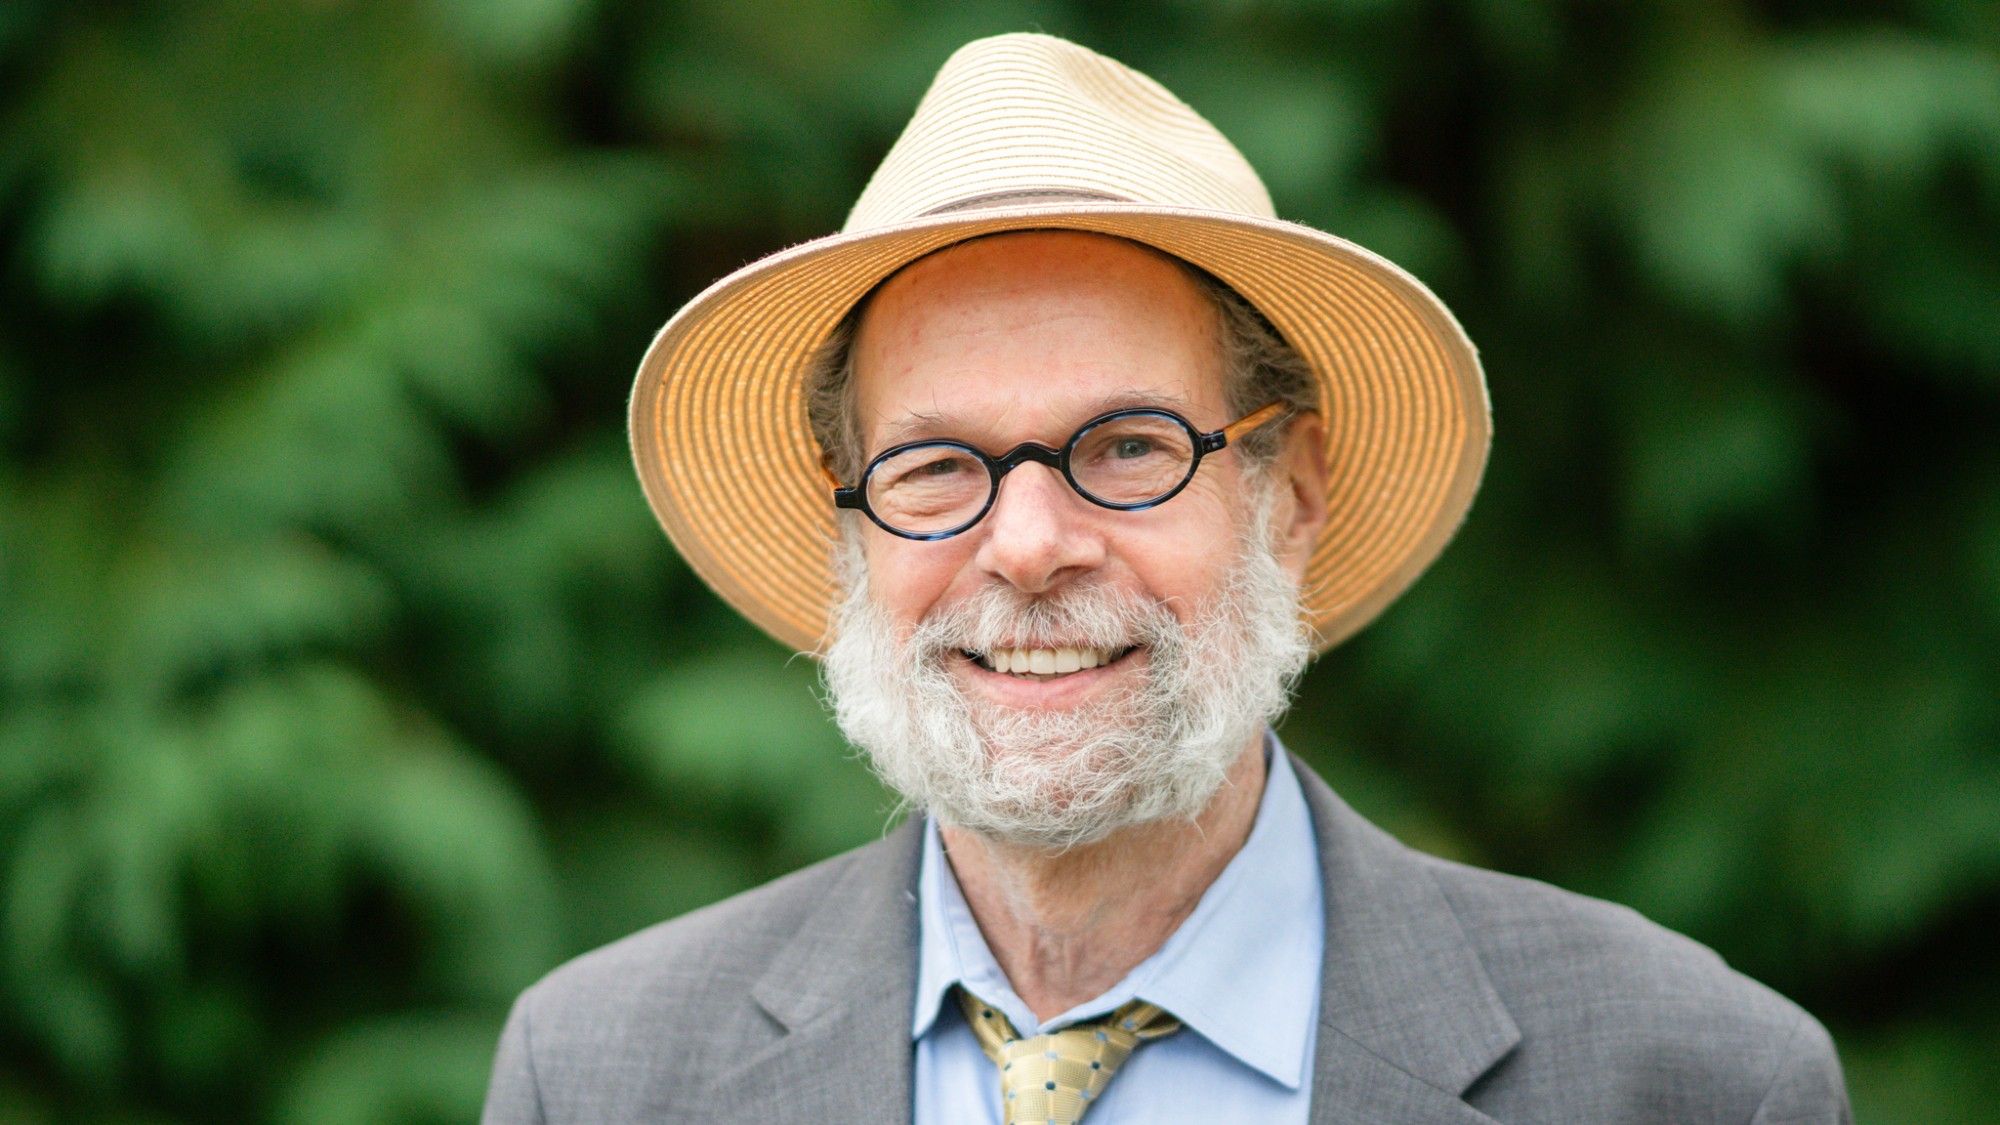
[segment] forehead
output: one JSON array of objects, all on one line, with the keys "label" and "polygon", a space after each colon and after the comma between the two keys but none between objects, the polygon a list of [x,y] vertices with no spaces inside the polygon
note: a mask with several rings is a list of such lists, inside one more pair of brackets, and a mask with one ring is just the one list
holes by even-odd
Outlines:
[{"label": "forehead", "polygon": [[854,343],[854,400],[864,442],[871,451],[896,440],[947,433],[973,440],[1052,440],[1095,413],[1125,405],[1166,405],[1206,427],[1224,423],[1222,377],[1213,304],[1184,269],[1165,256],[1120,239],[1074,232],[1028,232],[985,238],[940,251],[906,268],[877,291],[860,319]]}]

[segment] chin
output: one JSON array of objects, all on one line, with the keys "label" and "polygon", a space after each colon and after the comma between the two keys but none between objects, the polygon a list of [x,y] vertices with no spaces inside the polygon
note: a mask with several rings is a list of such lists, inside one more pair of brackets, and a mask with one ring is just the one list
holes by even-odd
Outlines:
[{"label": "chin", "polygon": [[982,766],[978,778],[931,776],[925,803],[941,820],[1008,844],[1060,851],[1098,841],[1126,828],[1168,818],[1193,818],[1204,808],[1225,779],[1229,762],[1216,754],[1178,754],[1153,733],[1122,725],[1078,730],[1071,714],[1022,715],[980,731]]}]

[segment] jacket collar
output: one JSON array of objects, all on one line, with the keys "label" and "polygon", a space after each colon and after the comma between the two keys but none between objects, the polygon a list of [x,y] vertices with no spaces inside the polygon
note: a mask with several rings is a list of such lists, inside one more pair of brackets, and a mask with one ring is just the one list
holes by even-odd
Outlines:
[{"label": "jacket collar", "polygon": [[[1486,1122],[1459,1095],[1516,1046],[1521,1037],[1425,860],[1357,815],[1302,762],[1292,759],[1313,820],[1325,892],[1326,924],[1312,1103],[1314,1121]],[[909,1016],[914,1004],[920,821],[912,819],[849,859],[826,893],[752,990],[753,999],[786,1033],[737,1069],[762,1071],[739,1106],[751,1120],[759,1106],[783,1108],[780,1116],[909,1121],[912,1103]]]}]

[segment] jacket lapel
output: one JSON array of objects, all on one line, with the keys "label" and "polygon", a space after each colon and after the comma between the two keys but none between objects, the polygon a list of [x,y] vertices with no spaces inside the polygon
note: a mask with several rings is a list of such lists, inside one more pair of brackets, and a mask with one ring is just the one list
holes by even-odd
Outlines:
[{"label": "jacket lapel", "polygon": [[920,852],[920,819],[911,819],[855,857],[752,990],[752,998],[783,1034],[722,1077],[710,1102],[720,1121],[852,1120],[908,1123],[912,1110],[912,1037],[918,917],[914,892]]},{"label": "jacket lapel", "polygon": [[1457,917],[1422,859],[1349,808],[1307,766],[1293,759],[1315,826],[1325,891],[1326,927],[1312,1101],[1315,1122],[1484,1122],[1492,1120],[1460,1099],[1464,1091],[1517,1045],[1521,1035],[1490,982]]}]

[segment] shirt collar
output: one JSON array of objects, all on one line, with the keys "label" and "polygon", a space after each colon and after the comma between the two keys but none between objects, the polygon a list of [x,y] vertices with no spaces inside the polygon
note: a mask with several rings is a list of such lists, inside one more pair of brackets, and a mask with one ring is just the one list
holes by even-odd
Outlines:
[{"label": "shirt collar", "polygon": [[1291,1089],[1298,1089],[1309,1071],[1308,1030],[1317,1013],[1324,928],[1323,890],[1309,812],[1287,756],[1273,734],[1267,738],[1267,779],[1251,834],[1188,917],[1162,947],[1103,995],[1040,1025],[1008,984],[969,911],[943,850],[935,823],[927,824],[919,879],[920,957],[912,1035],[919,1040],[934,1027],[949,989],[957,983],[1002,1010],[1023,1035],[1033,1035],[1107,1012],[1135,996],[1160,1005],[1226,1053]]}]

